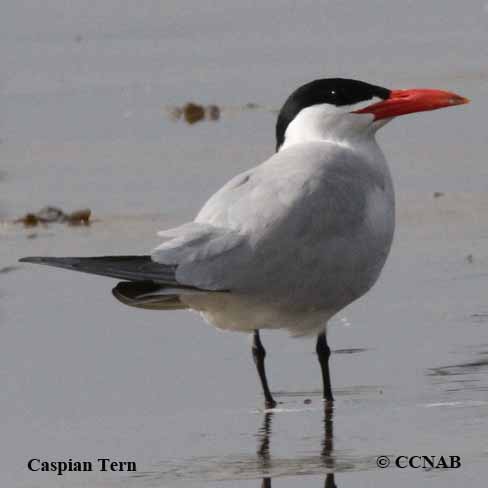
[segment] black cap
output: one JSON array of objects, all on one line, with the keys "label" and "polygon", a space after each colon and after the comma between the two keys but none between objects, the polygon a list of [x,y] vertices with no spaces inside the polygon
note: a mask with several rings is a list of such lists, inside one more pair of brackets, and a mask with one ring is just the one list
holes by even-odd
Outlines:
[{"label": "black cap", "polygon": [[357,80],[339,78],[318,79],[303,85],[294,91],[288,98],[281,109],[277,119],[276,130],[276,141],[277,139],[276,151],[283,144],[286,130],[289,124],[301,110],[307,107],[320,104],[329,104],[337,106],[344,106],[351,105],[377,97],[383,99],[387,99],[390,95],[390,90],[382,87],[373,85]]}]

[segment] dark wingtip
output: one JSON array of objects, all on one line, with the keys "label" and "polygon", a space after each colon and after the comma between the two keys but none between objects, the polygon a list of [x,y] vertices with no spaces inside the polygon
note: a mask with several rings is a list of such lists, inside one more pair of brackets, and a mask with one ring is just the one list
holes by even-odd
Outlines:
[{"label": "dark wingtip", "polygon": [[43,262],[45,258],[41,257],[25,257],[18,260],[18,262],[39,263],[41,263]]}]

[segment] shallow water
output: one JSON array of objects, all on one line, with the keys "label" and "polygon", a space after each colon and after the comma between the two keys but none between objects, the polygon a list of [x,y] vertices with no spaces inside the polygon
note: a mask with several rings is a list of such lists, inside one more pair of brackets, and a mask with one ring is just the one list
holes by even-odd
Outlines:
[{"label": "shallow water", "polygon": [[[484,99],[488,93],[485,44],[488,15],[483,2],[424,3],[420,13],[412,2],[369,2],[362,7],[334,1],[319,9],[314,2],[291,3],[269,2],[262,8],[250,4],[146,2],[135,7],[111,0],[93,8],[51,0],[34,12],[19,2],[6,1],[0,19],[0,51],[5,69],[0,73],[0,101],[3,108],[0,124],[0,331],[1,416],[0,471],[4,486],[37,487],[256,486],[330,486],[471,486],[482,485],[486,473],[488,402],[488,306],[485,294],[488,274],[488,204]],[[291,339],[280,331],[263,333],[271,386],[281,404],[271,416],[260,411],[262,401],[246,334],[216,331],[194,313],[142,311],[122,306],[111,297],[112,280],[15,263],[25,255],[84,255],[142,253],[159,243],[155,231],[190,219],[207,197],[231,176],[267,157],[273,150],[273,110],[295,86],[314,77],[335,75],[357,77],[392,87],[427,86],[451,89],[474,100],[469,106],[403,118],[384,129],[379,137],[392,169],[398,197],[398,225],[393,249],[380,281],[369,294],[334,317],[330,326],[332,380],[336,396],[333,412],[325,412],[320,397],[320,377],[312,340]],[[33,457],[49,460],[95,460],[99,457],[137,461],[137,473],[31,473],[25,465]],[[90,206],[96,221],[88,228],[57,224],[26,229],[10,222],[49,203],[69,211]],[[223,110],[220,121],[190,125],[169,118],[165,107],[191,101],[237,108],[253,101],[267,110]],[[378,455],[460,455],[461,469],[379,469],[375,463]]]}]

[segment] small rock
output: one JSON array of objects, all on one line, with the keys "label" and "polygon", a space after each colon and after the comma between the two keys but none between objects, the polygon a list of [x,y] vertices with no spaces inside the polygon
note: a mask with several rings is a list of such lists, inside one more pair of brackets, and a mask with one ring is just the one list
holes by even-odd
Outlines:
[{"label": "small rock", "polygon": [[468,254],[470,255],[467,255],[465,259],[466,259],[467,262],[471,264],[472,262],[473,264],[474,258],[472,254]]},{"label": "small rock", "polygon": [[33,227],[40,224],[57,223],[67,223],[71,225],[89,225],[90,221],[91,211],[90,209],[83,209],[67,214],[57,207],[46,206],[36,213],[27,213],[25,216],[14,221],[14,223],[22,223],[27,227]]},{"label": "small rock", "polygon": [[35,214],[38,219],[44,223],[61,222],[64,217],[64,213],[60,208],[49,206],[45,206],[40,211]]},{"label": "small rock", "polygon": [[434,198],[438,198],[443,196],[446,195],[442,192],[434,192],[434,195],[433,193]]},{"label": "small rock", "polygon": [[27,227],[33,227],[38,225],[40,221],[36,214],[30,213],[28,213],[23,217],[15,221],[17,223],[22,223]]},{"label": "small rock", "polygon": [[183,108],[183,113],[186,123],[193,124],[204,119],[205,115],[205,110],[203,106],[191,102],[186,104]]},{"label": "small rock", "polygon": [[216,121],[220,119],[220,108],[216,105],[209,105],[206,110],[208,119],[214,121]]},{"label": "small rock", "polygon": [[90,223],[91,209],[82,209],[69,214],[64,216],[64,220],[70,225],[89,225]]}]

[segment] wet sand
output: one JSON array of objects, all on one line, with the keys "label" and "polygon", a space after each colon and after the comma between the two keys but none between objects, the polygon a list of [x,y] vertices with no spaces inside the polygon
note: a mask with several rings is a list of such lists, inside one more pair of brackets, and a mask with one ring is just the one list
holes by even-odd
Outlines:
[{"label": "wet sand", "polygon": [[[35,16],[9,1],[0,20],[1,49],[6,69],[1,76],[0,103],[6,108],[0,126],[0,330],[1,414],[0,470],[5,486],[32,487],[66,486],[189,487],[330,486],[477,486],[486,476],[488,401],[488,304],[486,298],[488,266],[486,131],[484,103],[488,89],[484,44],[488,15],[482,3],[466,6],[446,1],[442,10],[425,4],[421,17],[408,6],[378,2],[352,9],[335,2],[318,14],[313,4],[283,10],[273,2],[261,12],[249,7],[149,3],[129,11],[113,10],[117,2],[107,1],[91,14],[76,6],[63,17],[61,2],[53,1]],[[466,107],[406,117],[385,128],[378,137],[390,163],[397,193],[397,229],[392,252],[379,282],[369,294],[337,315],[330,324],[332,382],[337,396],[333,411],[325,412],[321,399],[319,370],[312,339],[290,339],[284,331],[263,332],[271,388],[281,403],[273,415],[265,415],[247,335],[210,328],[196,313],[143,311],[122,306],[109,293],[116,281],[16,263],[25,255],[90,255],[144,253],[159,242],[154,231],[189,220],[207,197],[231,176],[266,158],[273,150],[274,114],[267,110],[223,111],[219,121],[203,121],[191,126],[168,118],[165,107],[190,101],[238,107],[250,102],[276,108],[296,85],[315,77],[335,75],[356,77],[393,87],[428,86],[453,90],[474,100]],[[49,460],[95,460],[100,457],[137,462],[137,473],[31,473],[25,465],[33,457]],[[95,221],[86,228],[57,224],[26,229],[12,220],[46,205],[56,205],[68,211],[90,207]],[[462,461],[461,469],[379,469],[375,462],[379,455],[458,455]]]}]

